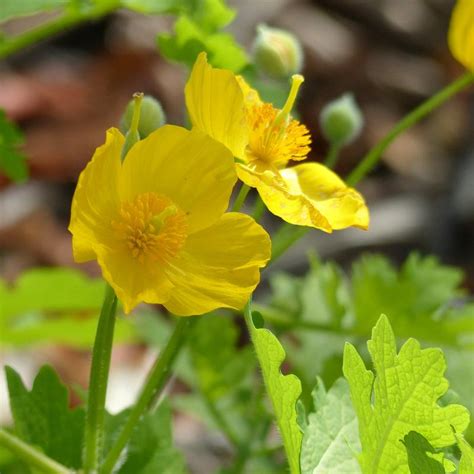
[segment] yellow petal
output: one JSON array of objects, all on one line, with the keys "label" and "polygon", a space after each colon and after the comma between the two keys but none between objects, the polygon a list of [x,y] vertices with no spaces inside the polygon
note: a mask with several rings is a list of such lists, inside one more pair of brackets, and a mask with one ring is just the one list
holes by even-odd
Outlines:
[{"label": "yellow petal", "polygon": [[270,212],[288,222],[295,225],[306,226],[317,228],[326,232],[331,232],[332,228],[326,217],[319,211],[307,197],[300,192],[292,193],[280,173],[276,170],[267,169],[263,172],[250,165],[238,165],[237,171],[240,179],[248,185],[257,189],[263,201]]},{"label": "yellow petal", "polygon": [[263,103],[257,90],[253,89],[245,80],[241,75],[236,77],[243,94],[244,102],[247,107],[254,105],[262,105]]},{"label": "yellow petal", "polygon": [[147,138],[134,145],[127,155],[123,165],[123,185],[120,193],[123,200],[127,201],[142,193],[155,192],[169,198],[187,214],[190,234],[213,224],[227,209],[232,189],[237,179],[233,157],[230,151],[224,146],[198,130],[189,131],[181,127],[167,125],[150,134]]},{"label": "yellow petal", "polygon": [[474,0],[458,0],[454,8],[451,19],[448,36],[449,45],[451,52],[456,59],[468,69],[474,71]]},{"label": "yellow petal", "polygon": [[352,226],[367,229],[369,224],[369,214],[363,197],[354,189],[349,187],[333,172],[326,167],[318,163],[310,162],[279,171],[292,194],[305,196],[311,203],[328,221],[332,229],[336,230]]},{"label": "yellow petal", "polygon": [[123,244],[117,242],[113,249],[98,252],[98,261],[102,271],[104,279],[111,285],[117,296],[123,304],[125,313],[128,314],[135,306],[141,302],[153,304],[162,304],[168,299],[173,287],[172,283],[168,280],[161,266],[155,262],[145,261],[142,262],[132,257]]},{"label": "yellow petal", "polygon": [[119,206],[119,199],[117,191],[120,174],[121,164],[120,154],[124,141],[122,134],[116,129],[111,129],[107,131],[105,144],[97,149],[91,161],[80,175],[72,203],[69,231],[73,234],[73,249],[74,259],[78,262],[84,262],[96,258],[95,247],[104,245],[104,241],[110,233],[109,225]]},{"label": "yellow petal", "polygon": [[207,63],[206,53],[201,53],[196,61],[185,89],[186,103],[189,115],[193,126],[203,131],[229,148],[235,157],[243,158],[245,149],[248,142],[248,133],[244,107],[243,95],[239,85],[233,73],[226,70],[214,68]]},{"label": "yellow petal", "polygon": [[259,268],[263,267],[270,258],[271,250],[270,238],[263,228],[248,216],[238,213],[227,213],[212,226],[189,237],[181,254],[175,262],[173,268],[167,270],[167,275],[174,285],[170,298],[164,305],[168,310],[177,315],[186,316],[205,313],[220,307],[242,308],[259,282],[260,277]]}]

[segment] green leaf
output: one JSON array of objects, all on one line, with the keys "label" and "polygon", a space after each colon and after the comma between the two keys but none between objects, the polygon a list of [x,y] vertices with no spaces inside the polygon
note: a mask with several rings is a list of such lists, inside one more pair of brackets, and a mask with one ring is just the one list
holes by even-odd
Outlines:
[{"label": "green leaf", "polygon": [[194,327],[192,337],[190,338],[191,358],[198,376],[200,386],[210,399],[215,401],[232,392],[248,377],[255,367],[254,358],[251,348],[247,346],[241,350],[236,349],[239,335],[238,329],[229,315],[217,314],[209,314],[201,317]]},{"label": "green leaf", "polygon": [[80,408],[69,410],[68,390],[61,382],[52,368],[48,366],[43,366],[38,373],[34,381],[31,391],[27,390],[18,374],[10,367],[5,367],[11,409],[14,421],[16,434],[25,441],[40,448],[49,456],[59,462],[71,468],[77,469],[81,467],[81,450],[84,425],[84,411]]},{"label": "green leaf", "polygon": [[[28,177],[28,172],[26,162],[26,158],[18,149],[23,142],[23,136],[18,127],[8,120],[4,112],[0,109],[0,172],[4,172],[7,177],[14,181],[23,181]],[[0,9],[0,22],[3,12],[3,5]],[[11,4],[22,5],[22,2],[15,1]],[[8,0],[6,7],[11,3]]]},{"label": "green leaf", "polygon": [[21,16],[31,15],[56,9],[63,7],[68,4],[70,0],[23,0],[19,1],[15,0],[2,0],[0,7],[0,22],[3,22],[9,19]]},{"label": "green leaf", "polygon": [[194,8],[191,14],[192,19],[205,31],[212,33],[224,27],[233,21],[236,14],[235,10],[231,9],[226,5],[224,0],[195,0]]},{"label": "green leaf", "polygon": [[[154,412],[144,415],[137,426],[127,447],[126,455],[117,474],[157,474],[185,474],[186,470],[184,458],[178,450],[173,446],[172,425],[172,416],[169,404],[165,399]],[[126,420],[129,410],[125,410],[117,415],[107,417],[106,426],[106,441],[105,446],[106,450],[110,447],[121,426]]]},{"label": "green leaf", "polygon": [[397,354],[395,337],[389,322],[385,316],[381,316],[372,333],[372,338],[367,344],[373,362],[376,375],[371,371],[367,370],[363,361],[354,346],[347,343],[344,352],[343,372],[350,385],[351,396],[358,418],[362,451],[359,461],[364,474],[378,474],[408,471],[408,459],[404,445],[400,442],[409,431],[416,431],[423,435],[434,448],[448,447],[456,442],[452,427],[458,432],[463,432],[469,424],[469,411],[460,405],[439,406],[436,401],[448,390],[448,382],[443,376],[446,366],[442,351],[438,349],[421,349],[419,343],[414,339],[409,339]]},{"label": "green leaf", "polygon": [[438,453],[428,441],[420,434],[414,431],[410,431],[404,438],[403,443],[406,448],[408,459],[408,463],[411,474],[445,474],[445,470],[443,466],[444,453]]},{"label": "green leaf", "polygon": [[157,14],[172,13],[176,14],[187,11],[192,7],[193,0],[121,0],[122,6],[131,10],[144,14]]},{"label": "green leaf", "polygon": [[13,286],[0,288],[0,295],[2,295],[2,309],[5,315],[14,315],[31,311],[63,312],[78,311],[85,312],[100,309],[104,293],[105,283],[101,278],[90,278],[77,270],[66,268],[45,268],[35,268],[23,273],[16,281]]},{"label": "green leaf", "polygon": [[302,439],[302,434],[297,422],[296,403],[301,393],[301,382],[294,374],[283,375],[280,368],[285,358],[285,351],[276,337],[268,329],[255,327],[255,318],[262,318],[258,313],[251,314],[250,304],[246,306],[245,315],[250,334],[262,372],[263,378],[267,391],[272,403],[276,419],[283,441],[291,473],[300,474],[300,455]]},{"label": "green leaf", "polygon": [[[8,286],[0,280],[0,298],[1,302],[0,321],[0,341],[5,345],[16,346],[57,343],[89,348],[94,340],[97,323],[97,317],[102,303],[104,292],[104,280],[95,278],[91,279],[76,270],[64,268],[36,268],[23,273],[12,286]],[[132,319],[118,317],[115,335],[115,341],[129,341],[137,339]]]},{"label": "green leaf", "polygon": [[243,69],[248,64],[248,59],[244,49],[237,43],[232,35],[219,30],[233,20],[235,13],[232,9],[228,8],[222,0],[194,0],[192,7],[182,13],[174,24],[174,34],[163,34],[158,37],[158,46],[161,53],[170,60],[180,62],[192,68],[198,54],[203,51],[207,52],[210,63],[217,67],[228,69],[237,72]]},{"label": "green leaf", "polygon": [[461,452],[461,457],[459,467],[459,474],[472,474],[474,471],[474,450],[464,438],[462,435],[457,433],[455,434],[458,445]]},{"label": "green leaf", "polygon": [[333,474],[348,473],[355,474],[360,472],[355,452],[360,450],[360,444],[358,432],[357,419],[351,403],[348,384],[344,379],[340,378],[334,384],[328,392],[320,378],[312,394],[314,402],[315,411],[308,416],[308,424],[304,433],[301,454],[301,466],[302,474]]},{"label": "green leaf", "polygon": [[406,260],[399,273],[384,256],[373,255],[364,257],[353,268],[353,295],[356,320],[356,331],[362,334],[368,333],[381,313],[390,314],[396,332],[399,337],[415,337],[428,341],[462,347],[466,345],[473,347],[474,321],[474,304],[453,306],[453,302],[463,296],[464,292],[459,286],[464,277],[462,271],[456,268],[440,265],[436,257],[422,257],[415,253]]}]

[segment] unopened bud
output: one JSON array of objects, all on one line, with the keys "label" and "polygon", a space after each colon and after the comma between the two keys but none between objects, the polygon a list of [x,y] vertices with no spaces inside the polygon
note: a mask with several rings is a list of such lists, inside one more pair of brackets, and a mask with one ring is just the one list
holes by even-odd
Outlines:
[{"label": "unopened bud", "polygon": [[[159,101],[150,96],[144,96],[141,103],[140,118],[139,117],[138,132],[142,140],[158,128],[164,125],[166,118],[162,107]],[[130,129],[132,121],[134,109],[134,100],[131,100],[128,104],[124,114],[121,119],[120,128],[123,133],[125,133]]]},{"label": "unopened bud", "polygon": [[303,54],[301,44],[295,36],[285,30],[269,27],[265,25],[259,25],[257,28],[258,33],[253,45],[253,56],[256,67],[262,72],[270,77],[277,79],[286,78],[301,72],[303,61]]},{"label": "unopened bud", "polygon": [[364,119],[360,109],[357,104],[352,94],[347,93],[339,98],[327,104],[320,113],[320,122],[323,134],[327,140],[331,143],[339,146],[343,146],[348,144],[355,140],[360,134],[364,123]]}]

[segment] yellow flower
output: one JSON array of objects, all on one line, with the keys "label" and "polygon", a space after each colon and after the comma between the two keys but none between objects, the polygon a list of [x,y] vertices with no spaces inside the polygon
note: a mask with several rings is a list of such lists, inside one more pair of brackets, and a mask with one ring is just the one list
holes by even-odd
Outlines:
[{"label": "yellow flower", "polygon": [[259,281],[259,269],[265,265],[270,256],[270,240],[266,232],[248,216],[238,213],[225,213],[232,189],[237,179],[233,157],[224,146],[198,130],[189,131],[177,126],[164,126],[133,146],[122,163],[120,154],[125,139],[117,129],[110,129],[107,133],[106,143],[97,149],[91,161],[81,174],[73,200],[69,230],[73,235],[73,249],[75,261],[82,262],[97,259],[104,276],[122,302],[127,313],[141,301],[162,304],[174,314],[184,316],[204,313],[219,307],[242,308]]},{"label": "yellow flower", "polygon": [[305,160],[309,152],[311,141],[308,129],[290,115],[303,77],[295,74],[287,101],[281,110],[261,100],[258,93],[248,85],[242,77],[236,77],[232,72],[211,67],[207,62],[205,53],[201,53],[197,59],[186,87],[186,103],[193,127],[202,130],[225,145],[238,160],[237,174],[244,183],[257,189],[263,201],[272,213],[293,224],[315,227],[327,232],[352,226],[367,229],[369,221],[369,214],[363,198],[358,192],[348,186],[332,171],[320,164],[311,162],[287,168],[288,162]]},{"label": "yellow flower", "polygon": [[474,71],[474,0],[458,0],[454,8],[451,19],[448,36],[449,45],[451,52],[456,59],[468,69]]}]

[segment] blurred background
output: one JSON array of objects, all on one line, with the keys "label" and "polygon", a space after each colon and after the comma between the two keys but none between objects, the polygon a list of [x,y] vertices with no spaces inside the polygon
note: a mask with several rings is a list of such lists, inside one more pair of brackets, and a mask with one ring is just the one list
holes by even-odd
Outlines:
[{"label": "blurred background", "polygon": [[[133,92],[142,91],[160,99],[169,123],[185,124],[184,89],[188,70],[162,59],[156,45],[156,34],[171,30],[174,18],[163,16],[145,16],[126,11],[119,11],[96,22],[85,24],[13,55],[0,62],[0,107],[25,135],[23,151],[28,160],[30,179],[19,185],[0,175],[0,296],[5,310],[8,293],[22,275],[29,275],[22,303],[31,314],[33,296],[48,307],[48,294],[28,271],[38,267],[76,268],[90,276],[100,275],[96,264],[76,265],[72,259],[70,235],[67,230],[71,199],[79,174],[104,138],[106,129],[117,124]],[[345,177],[366,153],[402,116],[464,72],[452,57],[445,42],[453,0],[230,0],[228,4],[237,10],[236,20],[227,28],[249,52],[260,22],[288,30],[298,36],[304,48],[304,85],[297,108],[302,120],[310,129],[314,143],[310,160],[321,161],[329,147],[320,132],[318,115],[325,103],[351,90],[365,115],[365,126],[358,140],[343,150],[336,170]],[[467,273],[462,286],[474,290],[474,106],[472,88],[449,101],[421,123],[398,138],[386,152],[377,168],[358,187],[368,201],[372,221],[369,232],[351,229],[327,235],[315,230],[308,234],[270,270],[302,275],[308,270],[308,250],[315,250],[322,260],[333,259],[347,269],[362,252],[382,252],[397,264],[403,262],[412,250],[437,255],[442,262],[459,266]],[[27,331],[16,333],[18,339],[2,338],[1,362],[14,366],[29,384],[41,363],[50,362],[70,386],[85,386],[90,365],[87,347],[94,331],[94,317],[85,334],[74,334],[76,326],[72,323],[68,340],[58,325],[39,330],[32,315],[20,323],[29,327]],[[140,380],[153,359],[154,349],[143,343],[143,329],[135,331],[126,320],[117,337],[123,341],[114,351],[109,407],[114,412],[131,403]],[[181,416],[174,431],[179,445],[184,447],[196,473],[218,463],[222,440],[202,437],[203,427],[191,417]],[[100,304],[101,288],[66,274],[51,276],[56,292],[84,291]],[[13,35],[50,19],[50,13],[10,21],[1,26],[4,32]],[[9,422],[5,383],[0,381],[0,423]],[[86,306],[75,314],[75,319],[90,321],[95,309]],[[281,224],[275,217],[265,213],[262,224],[272,231]],[[52,342],[41,331],[52,333]],[[60,301],[56,310],[65,308]]]}]

